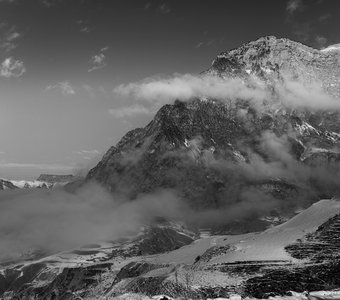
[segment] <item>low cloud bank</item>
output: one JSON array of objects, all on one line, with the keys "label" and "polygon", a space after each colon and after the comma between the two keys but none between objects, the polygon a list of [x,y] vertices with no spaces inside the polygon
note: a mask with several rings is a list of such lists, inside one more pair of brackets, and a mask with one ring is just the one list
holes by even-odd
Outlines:
[{"label": "low cloud bank", "polygon": [[233,78],[227,79],[216,76],[206,75],[197,76],[189,74],[176,74],[171,77],[165,78],[149,78],[139,82],[120,85],[114,89],[114,93],[137,100],[151,103],[158,106],[172,102],[177,99],[185,101],[198,97],[201,98],[210,98],[225,101],[236,101],[240,99],[248,101],[256,108],[260,110],[264,108],[270,102],[280,103],[289,108],[303,108],[319,110],[340,110],[340,100],[336,99],[325,93],[321,86],[321,82],[302,83],[286,76],[282,82],[276,82],[273,86],[275,90],[269,89],[265,83],[255,76],[250,76],[247,80],[240,78]]},{"label": "low cloud bank", "polygon": [[214,76],[196,76],[188,74],[180,75],[181,74],[176,74],[172,77],[162,79],[160,78],[156,79],[152,78],[146,79],[144,81],[135,83],[130,83],[126,85],[121,85],[115,88],[114,92],[121,95],[133,97],[137,99],[162,104],[168,103],[177,99],[185,101],[197,97],[205,97],[221,99],[230,98],[240,98],[246,100],[253,99],[257,101],[261,101],[265,99],[266,95],[266,90],[259,83],[253,82],[253,86],[246,85],[243,80],[239,78],[227,80]]},{"label": "low cloud bank", "polygon": [[83,245],[90,242],[112,240],[138,231],[142,225],[148,222],[155,216],[160,216],[172,218],[178,215],[180,202],[172,194],[165,191],[137,199],[136,201],[130,201],[108,193],[102,188],[94,184],[89,184],[75,193],[68,193],[62,189],[30,191],[26,190],[10,191],[1,191],[0,196],[0,261],[13,258],[18,258],[23,253],[36,249],[40,249],[47,252],[52,252],[64,250]]}]

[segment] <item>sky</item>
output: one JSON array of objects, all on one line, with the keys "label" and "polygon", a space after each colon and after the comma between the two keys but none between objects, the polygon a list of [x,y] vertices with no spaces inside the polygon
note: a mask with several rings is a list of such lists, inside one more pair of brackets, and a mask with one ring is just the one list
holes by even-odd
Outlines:
[{"label": "sky", "polygon": [[83,171],[94,165],[111,145],[115,145],[128,130],[145,125],[151,121],[157,107],[116,93],[117,87],[149,78],[157,78],[181,74],[196,74],[207,69],[218,53],[238,47],[244,43],[268,35],[289,38],[319,49],[340,42],[340,1],[334,0],[147,0],[0,0],[0,177],[12,179],[33,179],[41,173],[65,174]]}]

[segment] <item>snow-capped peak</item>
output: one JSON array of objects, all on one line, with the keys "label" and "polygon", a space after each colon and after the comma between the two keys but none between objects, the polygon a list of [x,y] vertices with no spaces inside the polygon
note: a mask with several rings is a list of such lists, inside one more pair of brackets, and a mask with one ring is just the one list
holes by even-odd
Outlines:
[{"label": "snow-capped peak", "polygon": [[321,51],[326,53],[328,52],[339,51],[340,53],[340,43],[332,45],[331,45],[321,50]]}]

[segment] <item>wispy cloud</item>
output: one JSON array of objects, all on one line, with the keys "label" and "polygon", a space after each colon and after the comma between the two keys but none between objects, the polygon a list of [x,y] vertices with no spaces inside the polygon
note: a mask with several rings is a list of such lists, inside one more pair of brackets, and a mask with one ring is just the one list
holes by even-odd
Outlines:
[{"label": "wispy cloud", "polygon": [[[156,107],[164,104],[173,102],[177,99],[187,101],[194,98],[209,99],[217,99],[231,103],[241,99],[247,100],[257,109],[261,111],[266,107],[265,100],[272,97],[271,93],[262,83],[258,78],[250,78],[248,84],[241,78],[224,79],[216,76],[196,76],[189,74],[181,75],[177,74],[173,77],[156,79],[147,79],[141,82],[127,84],[118,86],[113,92],[131,98],[149,103]],[[282,83],[276,86],[279,98],[282,105],[292,108],[306,108],[320,110],[340,110],[340,104],[338,100],[326,94],[319,83],[304,84],[287,76]]]},{"label": "wispy cloud", "polygon": [[114,109],[109,109],[109,114],[116,118],[122,118],[136,116],[134,115],[149,114],[153,112],[153,110],[151,109],[149,109],[144,106],[138,104],[134,104],[136,105],[126,106]]},{"label": "wispy cloud", "polygon": [[171,9],[165,2],[161,4],[158,8],[159,11],[163,14],[167,14],[171,12]]},{"label": "wispy cloud", "polygon": [[328,41],[326,37],[319,35],[318,34],[315,38],[315,41],[318,47],[320,48],[324,48],[326,46],[327,42]]},{"label": "wispy cloud", "polygon": [[167,103],[176,99],[189,100],[195,97],[210,97],[219,99],[231,97],[248,99],[252,98],[263,99],[267,95],[263,88],[250,88],[245,85],[241,79],[227,80],[212,76],[196,76],[189,74],[175,74],[174,76],[166,78],[148,78],[140,82],[132,83],[125,85],[119,85],[114,89],[114,93],[124,96],[150,102],[156,105]]},{"label": "wispy cloud", "polygon": [[91,71],[102,69],[107,66],[106,59],[106,57],[104,53],[105,52],[110,48],[106,46],[101,49],[99,53],[91,57],[90,61],[91,67],[92,68],[88,69],[88,72],[93,72]]},{"label": "wispy cloud", "polygon": [[158,3],[155,5],[150,1],[145,4],[144,9],[146,11],[152,10],[158,12],[162,14],[168,14],[172,11],[170,7],[166,2]]},{"label": "wispy cloud", "polygon": [[96,155],[100,153],[98,150],[94,149],[95,150],[86,150],[72,151],[73,154],[84,155],[84,154],[89,155]]},{"label": "wispy cloud", "polygon": [[87,21],[81,20],[77,20],[76,23],[79,27],[80,32],[84,33],[88,33],[91,32],[91,29]]},{"label": "wispy cloud", "polygon": [[1,23],[0,24],[0,49],[6,52],[9,52],[17,47],[17,41],[21,36],[21,34],[16,30],[15,26],[13,26],[9,27],[7,23],[3,22]]},{"label": "wispy cloud", "polygon": [[99,156],[100,152],[98,150],[94,149],[92,150],[84,150],[72,151],[72,154],[79,156],[83,159],[88,160],[92,160],[97,157]]},{"label": "wispy cloud", "polygon": [[59,0],[40,0],[40,1],[45,7],[49,8],[55,5]]},{"label": "wispy cloud", "polygon": [[203,46],[204,44],[204,42],[200,42],[196,44],[195,48],[199,48]]},{"label": "wispy cloud", "polygon": [[325,13],[327,14],[320,15],[318,19],[318,20],[320,23],[324,23],[329,20],[332,16],[330,13]]},{"label": "wispy cloud", "polygon": [[3,77],[9,78],[14,77],[19,77],[23,75],[26,71],[23,61],[13,59],[13,57],[8,57],[10,58],[6,58],[2,63],[0,67],[0,75]]},{"label": "wispy cloud", "polygon": [[54,90],[60,91],[64,96],[68,96],[76,94],[75,90],[71,84],[67,81],[61,81],[63,82],[58,82],[58,83],[54,85],[50,85],[46,87],[45,91]]},{"label": "wispy cloud", "polygon": [[304,9],[304,5],[302,0],[289,0],[287,3],[286,9],[289,14],[293,14],[298,11],[302,11]]},{"label": "wispy cloud", "polygon": [[295,14],[298,12],[302,12],[306,11],[311,8],[312,4],[321,5],[324,1],[315,1],[311,2],[303,0],[288,0],[286,7],[287,15],[286,22],[291,24],[292,28],[292,34],[299,40],[304,43],[308,43],[314,47],[323,48],[328,41],[326,37],[320,34],[317,34],[318,28],[316,27],[317,23],[324,23],[332,17],[331,13],[328,12],[320,14],[319,16],[315,18],[317,22],[313,21],[309,18],[304,18],[302,21],[300,14]]},{"label": "wispy cloud", "polygon": [[294,24],[293,29],[293,34],[299,39],[304,42],[306,42],[311,38],[312,32],[312,28],[310,23],[306,22],[304,23],[298,23]]}]

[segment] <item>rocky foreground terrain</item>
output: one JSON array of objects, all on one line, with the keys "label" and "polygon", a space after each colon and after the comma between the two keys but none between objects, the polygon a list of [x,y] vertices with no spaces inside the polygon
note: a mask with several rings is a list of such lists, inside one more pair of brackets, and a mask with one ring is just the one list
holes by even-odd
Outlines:
[{"label": "rocky foreground terrain", "polygon": [[338,50],[320,51],[286,39],[265,37],[218,55],[209,69],[200,75],[203,79],[226,84],[225,88],[237,91],[220,98],[198,96],[188,101],[177,100],[162,107],[148,125],[128,132],[117,145],[110,148],[96,167],[92,169],[82,183],[68,185],[67,190],[74,192],[82,185],[95,181],[111,192],[133,201],[161,191],[169,191],[181,204],[182,209],[175,220],[157,217],[140,229],[139,234],[112,241],[96,241],[92,244],[37,260],[3,265],[0,277],[0,293],[4,299],[109,299],[123,296],[128,299],[165,295],[176,298],[200,299],[237,296],[264,299],[281,296],[303,299],[321,299],[327,292],[311,295],[316,291],[331,291],[334,298],[340,286],[340,251],[339,150],[340,128],[339,114],[340,72],[340,58]]},{"label": "rocky foreground terrain", "polygon": [[251,233],[240,235],[224,235],[210,236],[205,233],[198,234],[182,226],[159,219],[153,226],[143,228],[139,235],[115,241],[86,245],[81,248],[57,254],[32,262],[24,262],[16,265],[4,266],[0,276],[0,291],[4,299],[112,299],[126,294],[126,299],[138,299],[146,296],[165,295],[169,297],[201,299],[222,297],[228,298],[234,295],[253,298],[265,299],[271,296],[288,295],[292,292],[299,292],[302,300],[305,292],[328,290],[334,290],[339,287],[339,275],[340,200],[321,200],[289,221],[260,233]]}]

